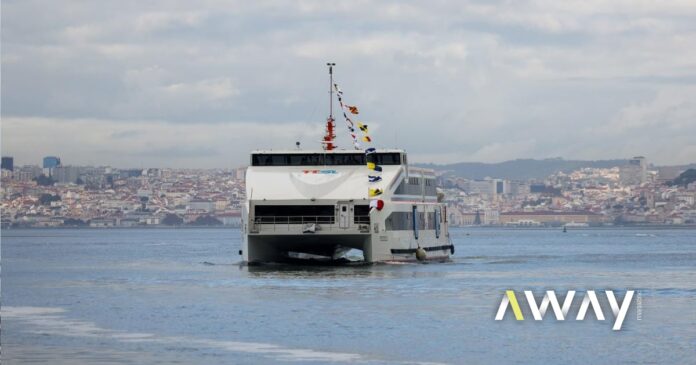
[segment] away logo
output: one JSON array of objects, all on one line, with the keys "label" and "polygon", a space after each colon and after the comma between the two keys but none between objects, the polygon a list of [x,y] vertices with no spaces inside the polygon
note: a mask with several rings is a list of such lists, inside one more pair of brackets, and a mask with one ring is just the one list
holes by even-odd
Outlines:
[{"label": "away logo", "polygon": [[[547,290],[539,306],[531,290],[525,290],[524,292],[527,304],[535,320],[541,321],[550,305],[554,313],[557,320],[563,321],[567,316],[576,293],[576,291],[572,290],[567,292],[562,305],[560,305],[554,290]],[[627,290],[623,300],[620,304],[612,290],[605,290],[606,297],[614,317],[614,324],[612,329],[616,331],[620,330],[624,321],[634,296],[634,290]],[[583,298],[576,317],[578,321],[584,320],[588,310],[591,306],[597,319],[601,321],[605,320],[604,313],[597,296],[594,290],[588,290]],[[495,320],[499,321],[503,319],[508,307],[511,307],[513,313],[517,321],[525,320],[514,290],[507,290],[501,301]]]}]

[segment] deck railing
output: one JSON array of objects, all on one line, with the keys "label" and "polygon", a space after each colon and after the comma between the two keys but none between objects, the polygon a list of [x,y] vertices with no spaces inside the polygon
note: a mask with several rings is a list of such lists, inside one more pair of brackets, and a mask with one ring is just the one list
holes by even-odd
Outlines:
[{"label": "deck railing", "polygon": [[[270,230],[275,231],[280,230],[285,231],[289,231],[293,229],[297,229],[298,225],[316,224],[320,226],[320,230],[322,229],[331,231],[339,228],[336,224],[336,216],[258,216],[254,218],[253,223],[252,231],[257,232],[260,230],[266,231]],[[370,221],[369,216],[354,216],[353,223],[356,225],[351,228],[357,229],[362,225],[369,225]]]},{"label": "deck railing", "polygon": [[370,223],[370,219],[369,215],[363,215],[357,216],[358,215],[354,216],[354,223],[359,224],[368,224]]}]

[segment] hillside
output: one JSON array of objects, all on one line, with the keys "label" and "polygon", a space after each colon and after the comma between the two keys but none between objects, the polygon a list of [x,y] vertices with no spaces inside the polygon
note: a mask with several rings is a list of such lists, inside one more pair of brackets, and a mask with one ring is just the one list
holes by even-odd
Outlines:
[{"label": "hillside", "polygon": [[680,174],[679,176],[667,184],[669,185],[686,186],[696,181],[696,169],[688,169]]}]

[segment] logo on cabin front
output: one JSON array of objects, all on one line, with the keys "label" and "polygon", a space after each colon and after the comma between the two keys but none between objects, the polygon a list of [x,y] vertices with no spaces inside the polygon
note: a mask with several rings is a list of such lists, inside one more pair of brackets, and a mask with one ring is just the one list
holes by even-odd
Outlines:
[{"label": "logo on cabin front", "polygon": [[332,169],[316,169],[314,170],[303,170],[301,171],[305,174],[337,174],[337,171]]},{"label": "logo on cabin front", "polygon": [[[550,305],[554,313],[556,320],[561,321],[565,320],[568,314],[575,297],[576,291],[571,290],[566,293],[562,306],[559,302],[554,290],[547,290],[539,305],[538,305],[533,293],[526,289],[524,293],[528,307],[535,321],[541,321]],[[633,290],[627,290],[621,304],[617,299],[613,291],[609,290],[605,290],[606,299],[614,316],[614,323],[612,329],[616,331],[620,330],[633,300],[635,291]],[[582,300],[577,313],[576,320],[580,321],[584,320],[589,308],[591,307],[597,320],[601,321],[605,321],[605,315],[597,295],[594,290],[588,290]],[[516,295],[513,290],[507,290],[500,303],[498,311],[495,317],[496,321],[502,321],[508,307],[511,307],[513,314],[517,321],[524,321],[524,316]],[[640,321],[642,302],[639,292],[636,300],[638,318]]]}]

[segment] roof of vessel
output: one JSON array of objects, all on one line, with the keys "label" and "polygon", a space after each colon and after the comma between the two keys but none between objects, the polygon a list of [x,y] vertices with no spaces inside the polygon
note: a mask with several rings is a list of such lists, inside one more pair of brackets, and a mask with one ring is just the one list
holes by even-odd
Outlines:
[{"label": "roof of vessel", "polygon": [[[326,154],[337,153],[354,153],[365,154],[364,150],[346,149],[325,150],[319,149],[280,149],[276,150],[270,149],[265,149],[263,150],[255,150],[251,152],[252,154],[265,153],[280,153],[284,154],[303,153],[301,154],[312,153]],[[406,151],[402,149],[377,149],[377,152],[398,153],[405,153]]]}]

